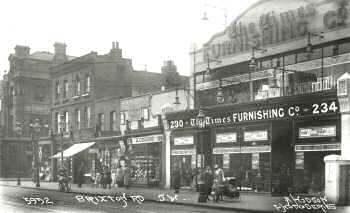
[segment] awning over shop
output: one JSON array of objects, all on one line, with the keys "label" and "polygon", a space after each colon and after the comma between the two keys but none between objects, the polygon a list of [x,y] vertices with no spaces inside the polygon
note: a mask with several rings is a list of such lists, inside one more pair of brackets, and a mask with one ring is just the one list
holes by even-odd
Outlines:
[{"label": "awning over shop", "polygon": [[[63,157],[70,157],[90,147],[96,143],[97,142],[89,142],[87,143],[81,143],[75,144],[70,147],[67,149],[63,151]],[[53,158],[60,158],[61,156],[61,152],[60,152],[50,157]]]}]

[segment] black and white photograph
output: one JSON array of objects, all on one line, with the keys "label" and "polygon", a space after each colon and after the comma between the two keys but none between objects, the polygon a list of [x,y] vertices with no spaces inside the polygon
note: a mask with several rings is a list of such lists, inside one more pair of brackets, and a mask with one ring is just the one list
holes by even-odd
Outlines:
[{"label": "black and white photograph", "polygon": [[195,213],[350,213],[350,0],[130,0],[126,1],[116,0],[4,0],[0,5],[0,212],[5,213]]}]

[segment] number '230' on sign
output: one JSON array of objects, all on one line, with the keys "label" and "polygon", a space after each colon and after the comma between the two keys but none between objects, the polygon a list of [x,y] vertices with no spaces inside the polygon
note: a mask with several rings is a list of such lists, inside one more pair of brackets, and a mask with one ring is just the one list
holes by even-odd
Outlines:
[{"label": "number '230' on sign", "polygon": [[222,113],[221,112],[219,116],[209,112],[204,121],[193,118],[184,119],[168,120],[169,128],[174,129],[188,127],[194,127],[198,126],[204,122],[208,126],[215,126],[228,124],[233,123],[252,121],[266,120],[283,119],[292,118],[304,116],[315,116],[325,114],[335,113],[339,112],[339,103],[335,100],[330,101],[326,101],[318,103],[301,104],[285,105],[269,107],[254,110],[234,112]]}]

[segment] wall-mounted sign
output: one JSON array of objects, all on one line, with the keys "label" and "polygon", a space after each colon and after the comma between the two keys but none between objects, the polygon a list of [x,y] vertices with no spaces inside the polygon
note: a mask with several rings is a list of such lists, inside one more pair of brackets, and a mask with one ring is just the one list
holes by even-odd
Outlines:
[{"label": "wall-mounted sign", "polygon": [[196,150],[194,149],[174,149],[172,150],[171,151],[171,155],[194,155],[196,154]]},{"label": "wall-mounted sign", "polygon": [[326,126],[316,126],[299,128],[299,138],[301,139],[306,138],[310,138],[327,137],[335,137],[336,135],[336,125],[328,125]]},{"label": "wall-mounted sign", "polygon": [[[335,98],[334,100],[319,102],[308,103],[294,104],[282,104],[279,106],[268,107],[256,109],[255,110],[243,111],[225,113],[221,113],[217,115],[209,115],[205,117],[205,126],[217,126],[254,121],[270,120],[274,120],[296,118],[306,116],[315,116],[335,113],[339,113],[339,103]],[[190,128],[194,128],[200,125],[202,122],[195,118],[190,118],[186,119],[180,119],[168,120],[168,125],[170,129]]]},{"label": "wall-mounted sign", "polygon": [[308,1],[294,0],[292,4],[286,4],[286,2],[278,0],[267,1],[259,2],[256,6],[247,11],[236,20],[231,23],[222,33],[218,33],[207,43],[203,46],[204,52],[203,57],[203,61],[207,61],[206,57],[208,54],[210,58],[217,58],[238,53],[244,51],[251,50],[252,46],[264,46],[285,42],[306,36],[307,32],[311,32],[317,30],[318,32],[330,30],[341,27],[345,28],[349,22],[349,16],[348,1],[344,1],[330,0],[326,1],[312,0]]},{"label": "wall-mounted sign", "polygon": [[252,169],[254,169],[258,170],[259,168],[259,153],[253,153],[252,156]]},{"label": "wall-mounted sign", "polygon": [[213,150],[213,154],[223,154],[240,153],[256,153],[271,152],[271,146],[253,146],[249,147],[245,146],[243,147],[214,147]]},{"label": "wall-mounted sign", "polygon": [[244,134],[244,141],[264,141],[268,140],[268,131],[266,130],[258,130],[254,131],[245,131]]},{"label": "wall-mounted sign", "polygon": [[237,140],[237,133],[235,132],[231,132],[233,133],[220,133],[216,134],[216,143],[225,143],[236,142]]},{"label": "wall-mounted sign", "polygon": [[132,138],[130,139],[132,144],[136,144],[151,143],[162,142],[163,138],[163,135],[159,134],[160,135],[151,135],[147,136],[139,137]]},{"label": "wall-mounted sign", "polygon": [[304,169],[304,152],[296,152],[296,158],[295,165],[295,169]]},{"label": "wall-mounted sign", "polygon": [[174,140],[174,145],[190,145],[194,144],[194,137],[192,136],[186,136],[182,137],[175,137]]}]

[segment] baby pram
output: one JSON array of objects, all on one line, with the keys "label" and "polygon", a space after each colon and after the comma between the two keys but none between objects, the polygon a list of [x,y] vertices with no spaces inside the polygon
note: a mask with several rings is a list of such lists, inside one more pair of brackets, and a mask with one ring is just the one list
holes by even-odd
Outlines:
[{"label": "baby pram", "polygon": [[224,184],[224,190],[223,195],[232,198],[240,198],[240,194],[238,190],[237,191],[236,178],[234,177],[229,177],[225,179]]}]

